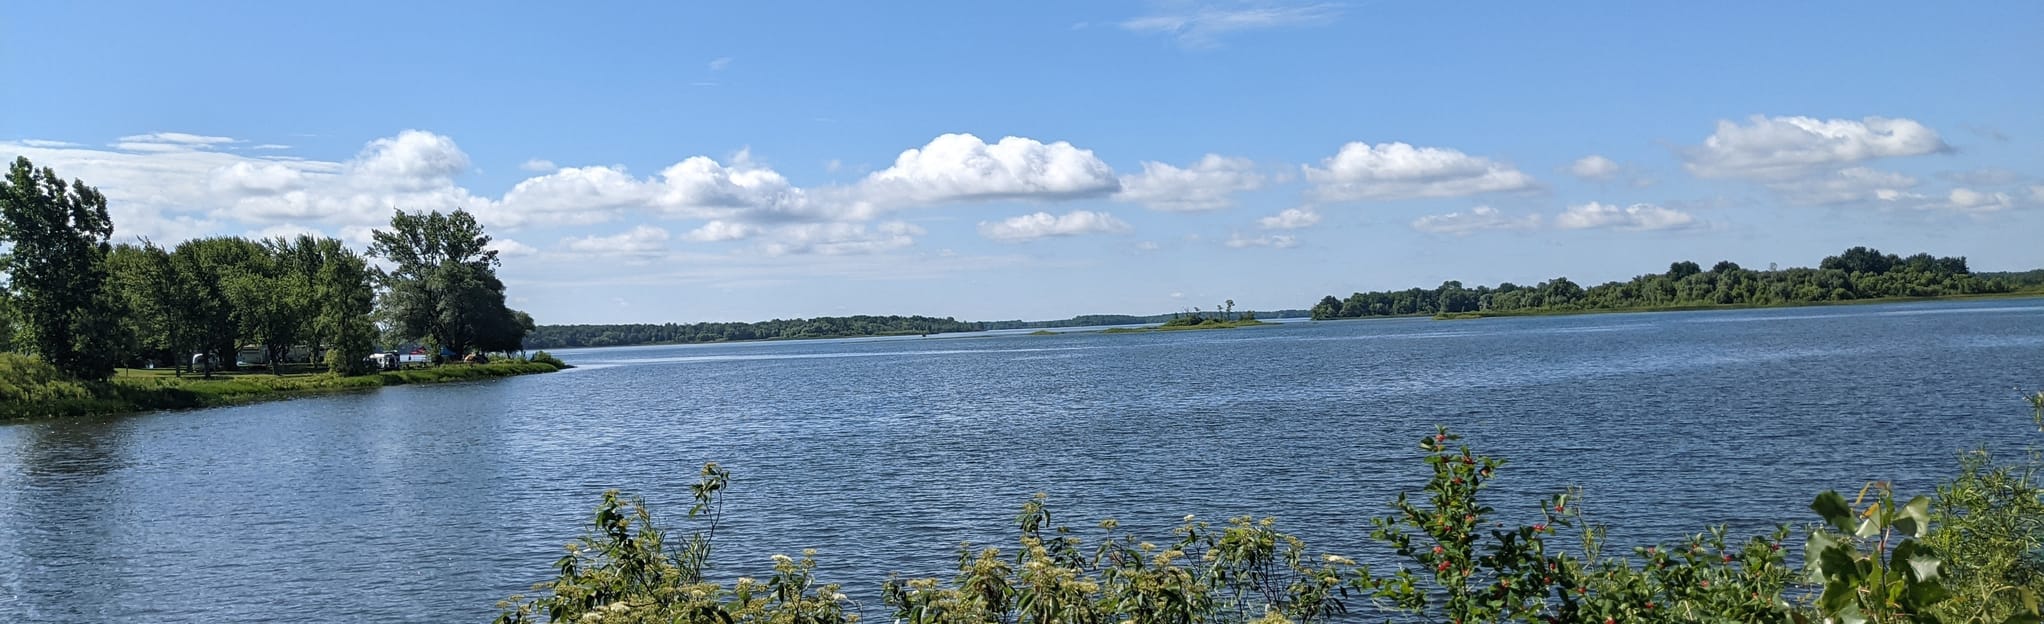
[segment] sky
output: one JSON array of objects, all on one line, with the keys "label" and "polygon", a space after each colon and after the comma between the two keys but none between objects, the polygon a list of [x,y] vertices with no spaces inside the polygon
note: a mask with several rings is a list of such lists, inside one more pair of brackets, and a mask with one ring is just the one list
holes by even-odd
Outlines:
[{"label": "sky", "polygon": [[971,320],[1046,319],[1093,313],[1157,314],[1234,300],[1238,309],[1306,308],[1325,294],[1439,285],[1623,280],[1679,260],[1807,267],[1850,246],[1968,256],[1975,271],[2044,268],[2044,2],[1481,3],[1134,0],[1122,1],[823,3],[13,3],[0,23],[0,157],[24,156],[105,192],[120,241],[319,233],[362,246],[395,210],[470,210],[496,239],[510,303],[545,323],[736,321],[846,314],[922,314]]}]

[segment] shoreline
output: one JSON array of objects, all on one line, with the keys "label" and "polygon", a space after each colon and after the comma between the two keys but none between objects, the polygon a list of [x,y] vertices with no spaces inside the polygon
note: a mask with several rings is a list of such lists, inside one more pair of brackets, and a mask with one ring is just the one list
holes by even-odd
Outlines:
[{"label": "shoreline", "polygon": [[141,373],[125,368],[111,380],[104,382],[51,381],[39,389],[43,395],[0,401],[0,425],[64,418],[119,416],[151,412],[222,407],[376,389],[391,386],[458,382],[557,372],[566,369],[539,361],[501,361],[477,365],[453,364],[430,368],[380,372],[346,378],[324,373],[275,376],[266,373],[216,374],[214,380],[191,376],[180,378],[167,374]]},{"label": "shoreline", "polygon": [[1465,312],[1429,315],[1415,314],[1411,315],[1356,317],[1324,320],[1362,320],[1376,318],[1428,318],[1434,320],[1471,320],[1489,318],[1555,316],[1665,312],[1718,311],[1761,309],[1777,309],[1926,302],[1950,302],[2007,299],[2023,299],[2044,298],[2044,290],[2006,293],[1989,293],[1924,297],[1890,297],[1833,301],[1792,302],[1766,304],[1707,304],[1656,306],[1625,308],[1553,309]]}]

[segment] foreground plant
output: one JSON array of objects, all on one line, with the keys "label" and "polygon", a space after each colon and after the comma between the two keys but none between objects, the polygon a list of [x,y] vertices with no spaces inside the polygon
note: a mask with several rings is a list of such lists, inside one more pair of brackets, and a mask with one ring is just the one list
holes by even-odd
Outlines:
[{"label": "foreground plant", "polygon": [[[1737,541],[1717,526],[1675,545],[1634,548],[1626,556],[1604,556],[1605,529],[1587,521],[1577,491],[1543,499],[1537,522],[1515,526],[1501,522],[1479,496],[1506,463],[1475,452],[1444,428],[1419,442],[1432,477],[1418,492],[1400,495],[1370,533],[1396,556],[1377,569],[1338,554],[1316,553],[1270,518],[1236,517],[1219,526],[1187,516],[1166,540],[1143,541],[1107,519],[1092,539],[1055,522],[1043,494],[1022,506],[1015,551],[963,546],[953,578],[888,579],[883,600],[901,624],[1155,624],[1321,622],[1363,617],[1450,623],[1778,622],[1783,623],[2038,622],[2038,585],[2044,582],[2044,492],[2032,482],[2035,470],[1970,461],[1938,494],[1899,502],[1885,483],[1868,486],[1854,500],[1826,491],[1810,506],[1828,526],[1810,532],[1801,571],[1788,564],[1789,527]],[[705,467],[688,517],[707,519],[708,527],[672,549],[640,501],[607,492],[595,518],[597,531],[570,545],[556,580],[535,586],[540,598],[511,597],[497,621],[518,624],[542,617],[557,622],[856,622],[859,615],[837,586],[816,582],[811,552],[798,559],[777,555],[773,576],[764,582],[742,577],[729,587],[703,579],[717,523],[717,498],[729,475],[712,464]]]}]

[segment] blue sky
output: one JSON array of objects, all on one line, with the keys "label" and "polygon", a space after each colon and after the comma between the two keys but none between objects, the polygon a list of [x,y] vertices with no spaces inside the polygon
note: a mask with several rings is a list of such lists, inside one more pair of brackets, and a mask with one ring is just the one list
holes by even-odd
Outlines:
[{"label": "blue sky", "polygon": [[979,320],[1169,311],[1234,299],[1240,308],[1306,307],[1323,294],[1461,282],[1623,279],[1681,259],[1803,266],[1851,245],[1968,256],[1981,271],[2044,267],[2044,37],[2044,3],[1467,3],[1212,1],[1207,2],[535,4],[479,3],[35,3],[11,7],[0,40],[9,86],[0,103],[0,156],[24,155],[108,193],[122,240],[314,231],[359,243],[392,209],[471,209],[500,240],[512,302],[544,323],[745,320],[836,314],[932,314]]}]

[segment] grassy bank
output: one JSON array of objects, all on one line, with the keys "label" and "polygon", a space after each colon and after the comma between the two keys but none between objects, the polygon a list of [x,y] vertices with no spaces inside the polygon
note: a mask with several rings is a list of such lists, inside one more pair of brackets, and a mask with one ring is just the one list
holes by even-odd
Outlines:
[{"label": "grassy bank", "polygon": [[181,378],[166,370],[121,370],[108,382],[82,382],[61,377],[54,369],[33,359],[13,354],[0,354],[0,421],[129,413],[155,410],[212,407],[397,385],[461,381],[550,372],[563,368],[551,362],[507,360],[478,365],[458,364],[347,377],[324,373],[216,373],[211,380],[188,374]]},{"label": "grassy bank", "polygon": [[1499,317],[1560,316],[1618,313],[1667,312],[1812,307],[1916,302],[2044,298],[2044,290],[2026,290],[2015,292],[1941,296],[1933,297],[1889,297],[1834,301],[1789,302],[1770,304],[1689,304],[1619,308],[1569,309],[1538,309],[1461,312],[1431,316],[1437,320],[1462,320]]}]

